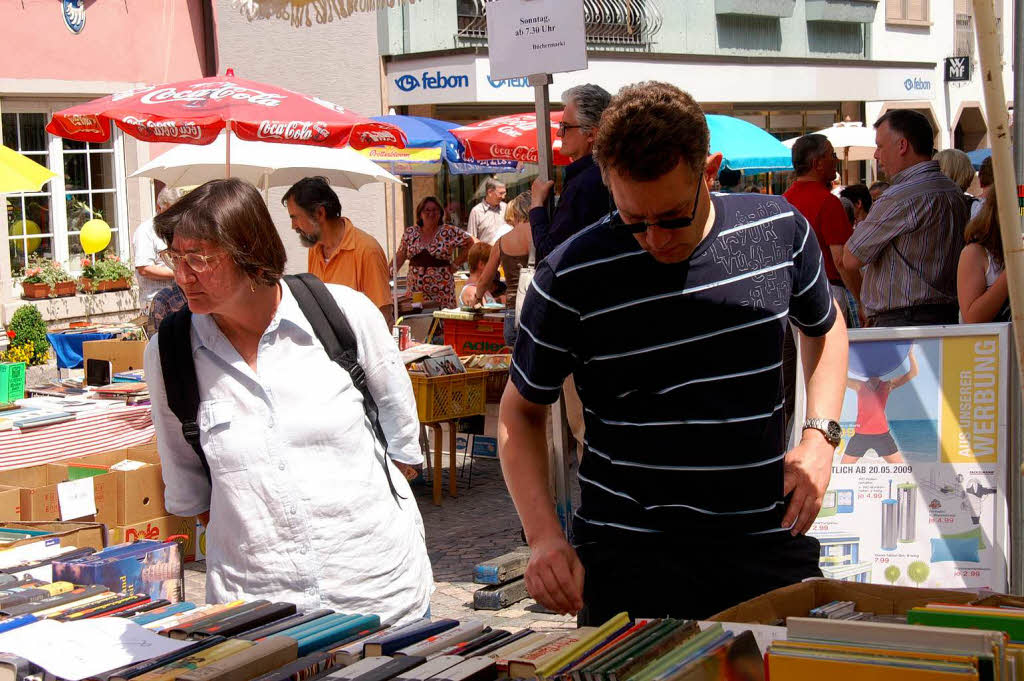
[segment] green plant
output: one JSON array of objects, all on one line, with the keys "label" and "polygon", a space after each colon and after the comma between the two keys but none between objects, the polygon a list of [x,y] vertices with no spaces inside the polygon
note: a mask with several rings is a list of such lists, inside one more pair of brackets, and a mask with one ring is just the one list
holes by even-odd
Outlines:
[{"label": "green plant", "polygon": [[93,261],[89,258],[83,258],[81,262],[82,266],[81,276],[95,282],[125,280],[130,280],[133,275],[132,269],[117,256],[109,253],[105,258],[99,258]]},{"label": "green plant", "polygon": [[29,266],[25,271],[25,278],[21,281],[24,283],[39,283],[46,284],[52,287],[59,283],[74,281],[73,277],[65,270],[56,261],[38,256],[31,256],[29,260]]},{"label": "green plant", "polygon": [[[9,349],[4,353],[5,357],[20,347],[20,356],[29,358],[27,363],[32,366],[43,364],[48,360],[49,352],[49,344],[46,337],[47,328],[40,312],[32,305],[23,305],[14,312],[9,325],[8,335],[11,339]],[[21,360],[5,360],[9,361],[23,361]]]}]

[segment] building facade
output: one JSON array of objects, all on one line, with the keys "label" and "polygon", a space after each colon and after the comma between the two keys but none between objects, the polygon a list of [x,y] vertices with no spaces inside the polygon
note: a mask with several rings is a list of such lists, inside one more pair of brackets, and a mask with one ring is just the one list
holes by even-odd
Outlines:
[{"label": "building facade", "polygon": [[[927,115],[936,131],[936,148],[954,147],[969,150],[988,146],[970,0],[608,0],[584,3],[589,62],[588,70],[554,75],[550,98],[557,103],[566,88],[591,81],[612,92],[637,80],[664,80],[688,90],[708,112],[741,117],[785,140],[844,120],[861,121],[868,126],[889,108],[913,108]],[[481,0],[421,0],[380,13],[380,36],[390,105],[462,123],[533,108],[533,90],[524,79],[496,80],[490,78],[486,44],[486,3]],[[1005,53],[1012,48],[1012,0],[995,0]],[[967,75],[967,81],[945,82],[946,58],[968,57],[958,63]],[[869,163],[849,168],[849,181],[868,179],[874,175]],[[1009,68],[1004,73],[1007,97],[1013,93]]]}]

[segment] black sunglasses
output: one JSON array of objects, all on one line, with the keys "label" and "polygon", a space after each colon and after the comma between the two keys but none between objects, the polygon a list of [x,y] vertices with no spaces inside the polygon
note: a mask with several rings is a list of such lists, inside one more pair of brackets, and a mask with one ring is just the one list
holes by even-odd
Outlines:
[{"label": "black sunglasses", "polygon": [[650,227],[657,227],[670,230],[681,229],[691,226],[696,216],[701,188],[704,184],[703,179],[699,179],[696,188],[693,200],[693,209],[690,217],[684,217],[646,222],[624,223],[619,212],[613,208],[613,214],[609,225],[615,229],[620,229],[634,234],[643,233]]}]

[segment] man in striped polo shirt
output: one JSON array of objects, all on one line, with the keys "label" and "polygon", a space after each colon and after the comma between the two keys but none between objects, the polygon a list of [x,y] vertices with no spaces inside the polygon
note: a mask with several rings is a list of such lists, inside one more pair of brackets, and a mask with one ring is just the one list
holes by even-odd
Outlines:
[{"label": "man in striped polo shirt", "polygon": [[957,270],[969,210],[960,187],[940,171],[938,162],[932,160],[933,130],[926,117],[916,111],[896,109],[888,112],[876,121],[876,159],[893,183],[874,203],[869,213],[846,243],[839,266],[847,276],[852,276],[865,266],[860,298],[869,326],[883,327],[952,324],[958,323]]},{"label": "man in striped polo shirt", "polygon": [[[636,617],[674,616],[700,619],[764,591],[820,574],[818,541],[804,535],[818,513],[829,480],[846,375],[847,334],[831,297],[820,250],[809,224],[780,196],[708,193],[722,155],[709,156],[709,133],[702,110],[688,94],[668,84],[650,82],[626,87],[613,99],[599,126],[596,157],[619,210],[572,237],[540,264],[524,305],[509,383],[500,406],[499,446],[503,471],[533,552],[525,580],[532,596],[554,611],[578,612],[581,624],[594,624],[624,609]],[[570,372],[575,378],[585,411],[587,437],[579,477],[583,499],[573,522],[575,548],[566,542],[548,492],[544,432],[545,410]],[[791,321],[800,331],[807,381],[807,421],[799,444],[787,453],[783,422],[782,343]]]}]

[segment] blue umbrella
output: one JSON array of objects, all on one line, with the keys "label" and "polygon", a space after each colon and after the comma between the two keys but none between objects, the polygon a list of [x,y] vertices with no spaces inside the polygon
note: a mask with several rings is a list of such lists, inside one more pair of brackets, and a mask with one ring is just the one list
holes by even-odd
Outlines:
[{"label": "blue umbrella", "polygon": [[[452,174],[484,174],[516,172],[521,169],[519,164],[500,161],[469,161],[464,156],[461,144],[449,131],[460,124],[417,116],[390,115],[374,117],[375,121],[386,122],[401,128],[407,137],[406,148],[440,148],[444,159]],[[437,168],[425,169],[424,174],[434,174]]]},{"label": "blue umbrella", "polygon": [[791,151],[770,133],[749,122],[731,116],[708,114],[706,118],[710,131],[710,153],[723,153],[723,166],[736,170],[744,170],[746,174],[751,174],[792,170]]},{"label": "blue umbrella", "polygon": [[991,156],[991,149],[979,149],[973,151],[967,152],[967,155],[971,161],[973,167],[976,171],[980,169],[982,164],[985,159]]}]

